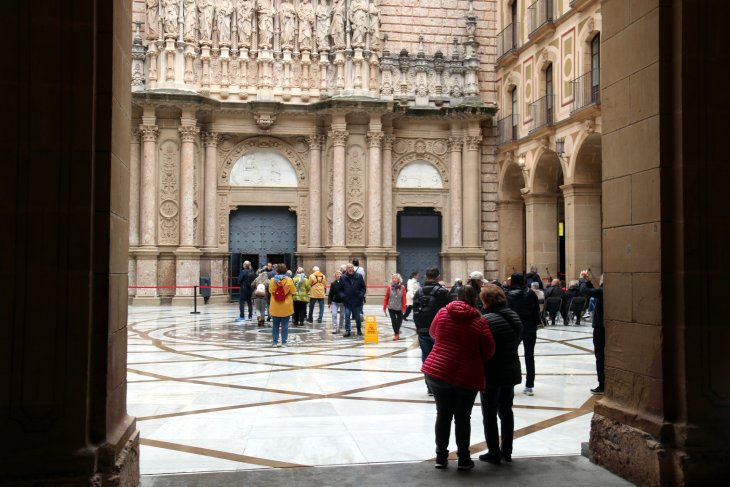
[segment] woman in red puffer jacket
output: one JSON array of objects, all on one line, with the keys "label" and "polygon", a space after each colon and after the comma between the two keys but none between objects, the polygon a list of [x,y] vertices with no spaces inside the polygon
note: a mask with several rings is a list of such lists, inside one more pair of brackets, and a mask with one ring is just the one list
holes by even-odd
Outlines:
[{"label": "woman in red puffer jacket", "polygon": [[467,284],[460,292],[457,300],[440,309],[430,326],[430,334],[436,342],[421,369],[431,390],[434,394],[437,410],[435,429],[436,443],[436,468],[447,468],[448,448],[452,418],[454,419],[458,458],[458,469],[467,470],[475,467],[469,453],[470,431],[470,417],[477,393],[485,388],[484,361],[489,360],[495,352],[495,345],[489,326],[476,307],[479,291]]}]

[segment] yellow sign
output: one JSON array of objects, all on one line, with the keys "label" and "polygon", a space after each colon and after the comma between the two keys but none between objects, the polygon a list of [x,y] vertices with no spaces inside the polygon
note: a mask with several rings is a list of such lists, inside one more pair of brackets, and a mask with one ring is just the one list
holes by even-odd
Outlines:
[{"label": "yellow sign", "polygon": [[378,343],[378,334],[376,316],[374,315],[365,315],[365,326],[364,343]]}]

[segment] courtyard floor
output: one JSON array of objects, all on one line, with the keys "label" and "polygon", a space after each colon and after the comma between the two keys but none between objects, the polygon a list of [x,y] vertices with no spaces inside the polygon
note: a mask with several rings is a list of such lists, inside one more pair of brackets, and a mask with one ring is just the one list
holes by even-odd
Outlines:
[{"label": "courtyard floor", "polygon": [[[433,427],[436,413],[433,398],[428,396],[420,369],[421,359],[413,322],[405,322],[400,341],[394,343],[390,321],[378,306],[366,306],[365,313],[377,316],[379,344],[364,344],[361,337],[344,338],[331,333],[331,321],[326,312],[324,323],[290,329],[289,348],[271,348],[271,327],[258,328],[255,322],[236,323],[237,304],[200,306],[201,315],[194,315],[184,307],[129,307],[128,412],[136,417],[141,436],[141,474],[146,475],[293,467],[357,465],[427,461],[434,457]],[[515,388],[515,440],[513,458],[580,454],[582,442],[588,441],[594,399],[588,390],[596,385],[590,323],[581,326],[551,327],[538,331],[535,396],[524,396],[521,385]],[[485,451],[481,412],[478,400],[472,414],[472,457]]]}]

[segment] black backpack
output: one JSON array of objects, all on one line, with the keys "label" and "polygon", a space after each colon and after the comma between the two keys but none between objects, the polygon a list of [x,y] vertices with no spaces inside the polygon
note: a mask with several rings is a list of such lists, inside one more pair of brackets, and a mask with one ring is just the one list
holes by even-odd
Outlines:
[{"label": "black backpack", "polygon": [[[433,320],[439,309],[448,302],[448,298],[442,297],[449,295],[445,288],[439,285],[434,285],[427,294],[424,288],[418,290],[414,297],[413,304],[413,315],[417,330],[421,332],[428,331]],[[438,298],[441,292],[443,304],[439,304]]]}]

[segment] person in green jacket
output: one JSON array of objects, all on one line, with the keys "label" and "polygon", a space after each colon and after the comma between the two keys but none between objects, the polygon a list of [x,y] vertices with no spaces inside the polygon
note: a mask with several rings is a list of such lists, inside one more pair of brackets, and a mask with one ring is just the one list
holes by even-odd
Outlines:
[{"label": "person in green jacket", "polygon": [[311,288],[309,280],[305,273],[303,268],[299,267],[293,279],[293,281],[296,291],[293,297],[294,303],[293,326],[304,326],[305,321],[307,314],[307,307],[310,300],[310,290]]}]

